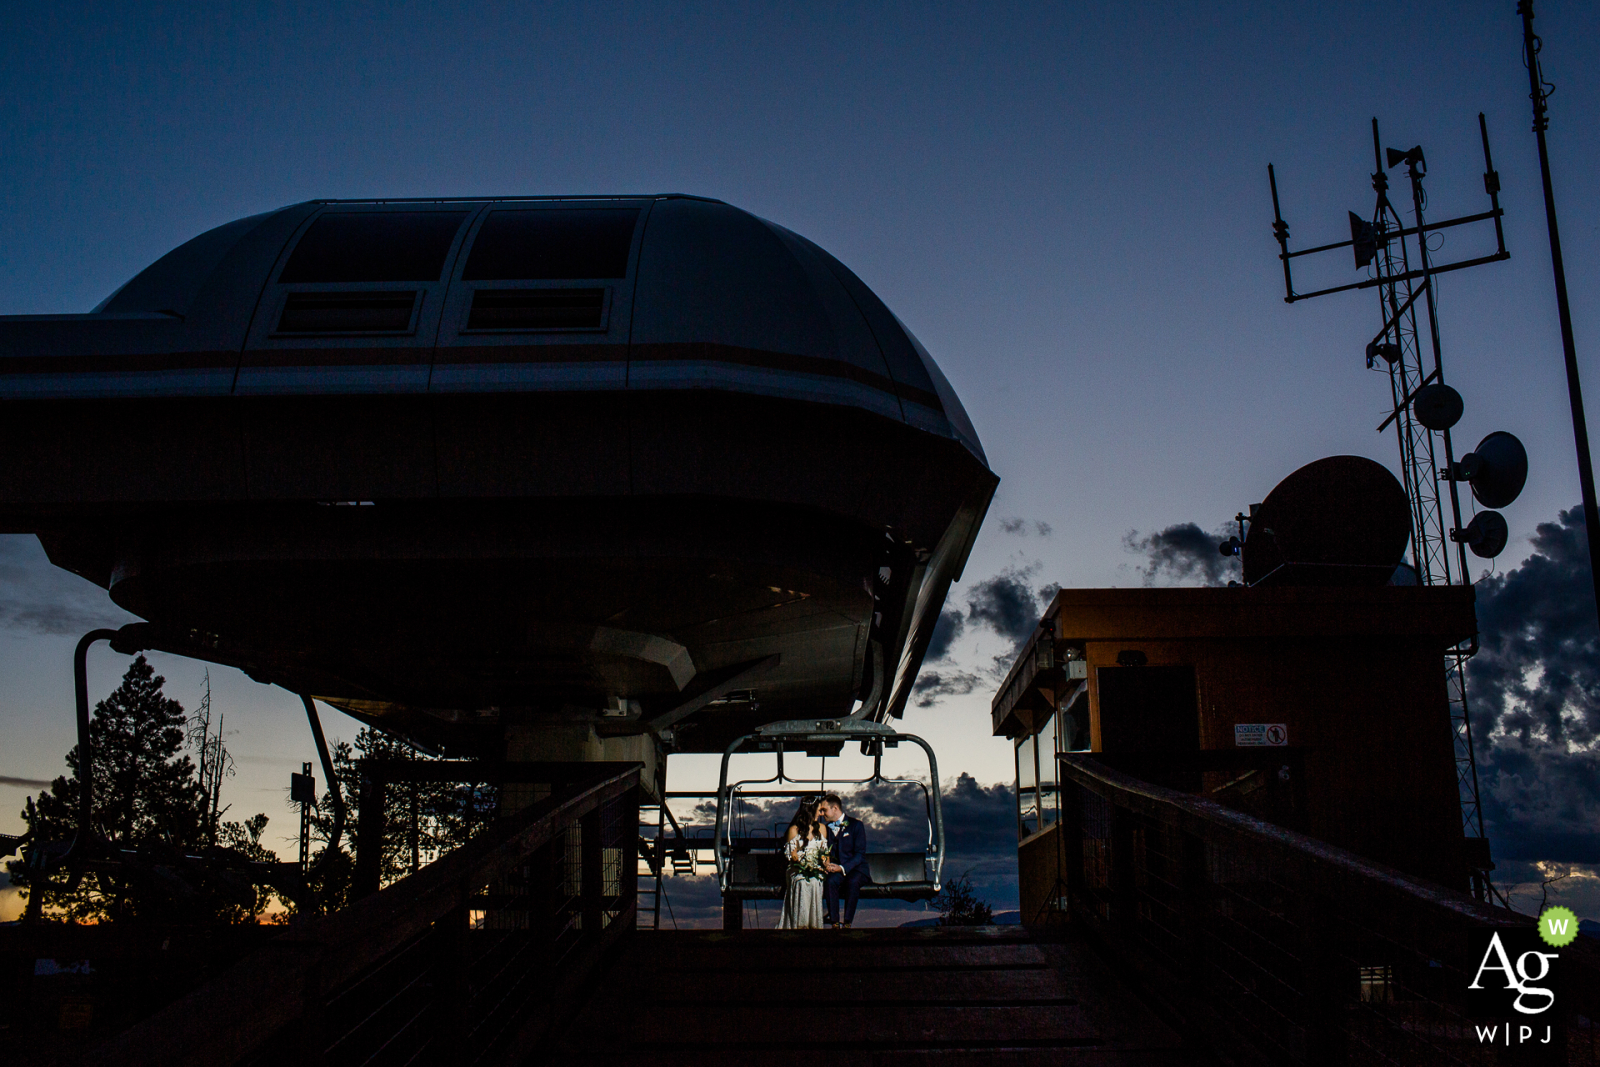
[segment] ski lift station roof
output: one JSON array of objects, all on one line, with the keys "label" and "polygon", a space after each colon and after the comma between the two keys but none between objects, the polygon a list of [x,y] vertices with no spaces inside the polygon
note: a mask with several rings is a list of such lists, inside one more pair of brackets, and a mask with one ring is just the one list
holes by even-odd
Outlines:
[{"label": "ski lift station roof", "polygon": [[711,752],[766,720],[902,712],[948,585],[960,572],[997,483],[959,398],[923,346],[852,271],[804,237],[717,200],[665,195],[441,200],[308,201],[208,230],[160,259],[86,314],[0,317],[0,530],[38,533],[52,560],[108,588],[116,602],[148,621],[146,644],[233,665],[443,750],[495,751],[512,721],[588,725],[596,735],[650,733],[682,748]]},{"label": "ski lift station roof", "polygon": [[[96,322],[106,345],[143,355],[137,368],[102,366],[94,377],[58,373],[90,368],[84,361],[17,361],[4,377],[4,397],[29,397],[457,391],[508,386],[632,390],[718,388],[856,406],[959,441],[983,461],[977,434],[949,383],[922,345],[850,270],[807,238],[719,201],[674,194],[642,197],[307,202],[226,223],[184,243],[118,288],[88,316],[7,316],[13,330],[27,323]],[[510,374],[485,372],[508,362],[494,348],[553,348]],[[363,359],[381,335],[381,349],[400,353],[436,350],[436,359]],[[476,293],[509,288],[515,295],[496,300]],[[271,357],[234,359],[235,351],[279,353]],[[143,321],[145,330],[117,330],[113,324]],[[388,301],[355,299],[377,291],[392,294]]]}]

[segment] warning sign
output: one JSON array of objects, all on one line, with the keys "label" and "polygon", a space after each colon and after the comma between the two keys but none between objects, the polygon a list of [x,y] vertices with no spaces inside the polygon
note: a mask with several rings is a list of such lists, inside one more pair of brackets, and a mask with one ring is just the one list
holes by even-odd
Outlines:
[{"label": "warning sign", "polygon": [[1288,746],[1287,724],[1242,723],[1235,725],[1235,745],[1241,747],[1255,747],[1264,746],[1275,747]]}]

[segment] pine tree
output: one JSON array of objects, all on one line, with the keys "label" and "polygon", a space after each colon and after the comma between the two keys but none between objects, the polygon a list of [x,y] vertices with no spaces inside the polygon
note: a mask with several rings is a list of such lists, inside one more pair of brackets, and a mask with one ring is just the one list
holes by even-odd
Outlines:
[{"label": "pine tree", "polygon": [[[166,854],[201,849],[210,837],[210,805],[185,748],[187,719],[181,704],[163,694],[164,681],[142,655],[133,661],[117,689],[95,707],[89,730],[93,757],[93,833],[121,848]],[[72,891],[52,890],[36,896],[30,888],[29,912],[37,918],[46,903],[72,921],[159,917],[173,913],[173,900],[158,884],[130,873],[88,872]],[[35,846],[76,836],[82,755],[76,745],[65,757],[70,773],[55,780],[48,791],[28,799],[23,815]],[[256,915],[265,904],[258,896],[257,907],[247,910],[235,904],[192,903],[182,915],[188,920],[214,913],[214,917],[239,919],[245,910]],[[233,836],[238,844],[253,845],[258,859],[270,856],[258,842],[267,818],[263,815],[242,825]],[[14,883],[28,888],[30,880],[22,862],[7,865]]]},{"label": "pine tree", "polygon": [[[493,821],[498,808],[499,788],[489,785],[444,782],[438,783],[392,783],[386,791],[384,845],[380,865],[380,883],[387,886],[468,841],[474,834]],[[334,818],[332,789],[322,789],[313,805],[311,821],[312,849],[309,863],[314,874],[311,886],[322,908],[334,911],[348,903],[355,868],[354,837],[360,818],[360,759],[422,759],[429,758],[403,741],[381,731],[364,726],[353,743],[336,741],[331,756],[346,810],[343,834],[336,853],[325,861]]]},{"label": "pine tree", "polygon": [[976,895],[967,874],[963,874],[957,878],[947,882],[933,902],[936,909],[940,911],[939,926],[949,926],[989,925],[992,921],[992,910],[988,904]]}]

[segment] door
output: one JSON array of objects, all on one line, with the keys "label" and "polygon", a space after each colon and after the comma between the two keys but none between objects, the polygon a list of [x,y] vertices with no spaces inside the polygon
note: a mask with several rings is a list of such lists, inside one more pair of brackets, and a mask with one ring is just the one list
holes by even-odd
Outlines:
[{"label": "door", "polygon": [[1192,791],[1200,787],[1199,771],[1192,756],[1199,751],[1199,714],[1193,666],[1102,666],[1097,673],[1100,719],[1101,750],[1112,758],[1107,762],[1155,783]]}]

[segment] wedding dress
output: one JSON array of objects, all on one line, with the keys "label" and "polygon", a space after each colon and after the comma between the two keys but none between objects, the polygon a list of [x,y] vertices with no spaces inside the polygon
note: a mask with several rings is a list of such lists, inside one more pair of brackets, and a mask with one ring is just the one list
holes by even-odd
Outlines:
[{"label": "wedding dress", "polygon": [[784,902],[778,929],[819,929],[824,927],[824,907],[823,878],[802,876],[796,862],[804,862],[814,867],[821,867],[827,855],[828,845],[825,839],[813,839],[809,841],[796,837],[785,846],[785,854],[789,861],[787,869]]}]

